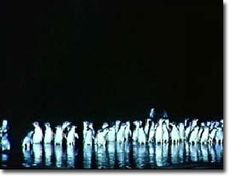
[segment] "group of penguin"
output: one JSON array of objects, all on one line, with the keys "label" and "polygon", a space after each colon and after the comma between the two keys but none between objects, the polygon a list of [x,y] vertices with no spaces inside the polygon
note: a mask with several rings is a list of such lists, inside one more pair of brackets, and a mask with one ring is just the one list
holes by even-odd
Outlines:
[{"label": "group of penguin", "polygon": [[53,142],[55,146],[62,146],[64,141],[66,141],[67,146],[74,146],[75,144],[75,140],[80,138],[76,132],[76,130],[77,126],[73,125],[71,125],[71,122],[66,121],[61,125],[59,125],[55,127],[55,133],[53,130],[49,122],[44,123],[44,132],[43,130],[39,123],[40,122],[33,122],[33,124],[34,130],[31,131],[27,133],[22,142],[22,148],[25,150],[30,150],[31,146],[34,144],[53,144]]},{"label": "group of penguin", "polygon": [[114,122],[109,125],[106,121],[102,126],[96,133],[93,127],[93,123],[87,121],[83,122],[83,141],[84,145],[93,145],[93,144],[97,147],[105,147],[107,143],[111,142],[115,142],[119,144],[124,144],[130,142],[134,144],[144,145],[148,143],[163,144],[178,144],[182,142],[187,142],[193,145],[200,143],[201,144],[207,144],[211,145],[214,143],[219,144],[223,144],[223,127],[224,125],[223,120],[217,121],[213,121],[201,122],[197,119],[190,120],[186,118],[184,122],[170,122],[166,114],[162,117],[155,121],[154,118],[155,110],[156,109],[152,108],[149,115],[149,118],[146,119],[144,124],[141,120],[134,121],[131,123],[130,121],[122,122],[118,120]]},{"label": "group of penguin", "polygon": [[[119,120],[110,123],[106,122],[103,123],[100,129],[95,130],[92,122],[84,121],[83,124],[83,145],[88,146],[105,147],[107,143],[114,142],[112,143],[123,144],[131,142],[134,144],[144,145],[149,143],[160,144],[178,144],[182,142],[187,142],[192,145],[200,143],[201,144],[223,144],[224,132],[224,124],[223,119],[219,121],[213,121],[201,122],[197,119],[190,120],[186,119],[181,122],[171,122],[166,114],[156,120],[155,115],[155,109],[152,108],[147,119],[145,121],[137,120],[132,122],[128,121],[122,122]],[[22,148],[25,150],[30,150],[33,144],[53,144],[56,146],[62,146],[64,142],[68,146],[75,146],[76,140],[78,140],[80,136],[76,132],[77,127],[70,122],[66,121],[59,125],[57,125],[54,131],[49,122],[44,123],[44,128],[37,122],[32,122],[34,129],[27,133],[27,134],[22,141]],[[10,143],[8,139],[8,120],[3,120],[0,130],[1,146],[2,151],[6,150],[10,150]]]},{"label": "group of penguin", "polygon": [[7,120],[3,120],[2,122],[2,126],[0,128],[0,137],[1,141],[0,148],[2,151],[9,151],[10,149],[10,142],[8,138],[8,128],[9,130],[8,122]]}]

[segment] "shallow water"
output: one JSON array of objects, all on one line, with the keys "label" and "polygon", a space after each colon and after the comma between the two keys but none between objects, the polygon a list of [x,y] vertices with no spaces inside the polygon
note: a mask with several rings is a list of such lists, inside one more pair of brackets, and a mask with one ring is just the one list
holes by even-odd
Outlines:
[{"label": "shallow water", "polygon": [[223,145],[216,144],[211,146],[207,145],[190,145],[187,143],[181,143],[177,145],[173,144],[163,145],[150,144],[144,145],[134,145],[130,143],[122,145],[113,143],[109,143],[106,147],[101,147],[95,148],[94,146],[74,147],[68,147],[70,148],[50,145],[33,145],[32,149],[28,151],[23,151],[18,149],[18,151],[2,152],[2,162],[1,167],[5,169],[18,168],[56,169],[58,168],[69,169],[163,169],[188,168],[219,169],[223,169],[223,160],[224,150]]}]

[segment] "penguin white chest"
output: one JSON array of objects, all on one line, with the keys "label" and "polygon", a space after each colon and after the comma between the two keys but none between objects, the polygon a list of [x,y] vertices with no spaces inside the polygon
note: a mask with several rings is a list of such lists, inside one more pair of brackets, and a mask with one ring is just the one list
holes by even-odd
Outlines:
[{"label": "penguin white chest", "polygon": [[52,128],[46,128],[45,133],[44,139],[44,143],[47,144],[51,143],[53,139],[53,133],[51,129]]},{"label": "penguin white chest", "polygon": [[42,142],[43,137],[43,133],[41,128],[38,126],[39,127],[35,127],[34,134],[33,133],[33,138],[32,141],[33,139],[33,144],[37,144]]},{"label": "penguin white chest", "polygon": [[138,140],[139,144],[146,144],[147,139],[146,141],[146,135],[143,128],[141,127],[139,130]]},{"label": "penguin white chest", "polygon": [[58,145],[62,145],[63,136],[63,132],[61,128],[58,127],[56,131],[54,142],[56,146],[58,143]]},{"label": "penguin white chest", "polygon": [[115,128],[113,127],[112,126],[109,130],[107,137],[107,140],[110,142],[114,142],[115,140],[115,135],[116,137],[115,133],[116,134],[115,132]]},{"label": "penguin white chest", "polygon": [[84,144],[87,145],[92,145],[93,133],[91,129],[90,129],[86,131],[86,136],[84,138]]}]

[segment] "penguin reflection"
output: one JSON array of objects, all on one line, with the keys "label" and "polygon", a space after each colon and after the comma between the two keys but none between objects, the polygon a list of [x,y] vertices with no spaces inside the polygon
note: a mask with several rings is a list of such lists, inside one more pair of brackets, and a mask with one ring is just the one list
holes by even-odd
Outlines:
[{"label": "penguin reflection", "polygon": [[149,160],[149,161],[151,168],[154,168],[155,166],[155,153],[154,144],[153,143],[149,143],[148,146]]},{"label": "penguin reflection", "polygon": [[156,144],[155,150],[156,152],[156,163],[157,167],[159,167],[163,166],[162,150],[162,145],[160,144]]},{"label": "penguin reflection", "polygon": [[63,154],[63,150],[61,145],[54,145],[55,157],[56,163],[56,167],[60,168],[61,166],[62,168],[62,160]]},{"label": "penguin reflection", "polygon": [[9,158],[8,154],[4,153],[2,153],[1,156],[1,165],[2,167],[6,167],[7,165],[8,160]]},{"label": "penguin reflection", "polygon": [[178,164],[179,162],[179,156],[178,158],[179,154],[179,145],[174,143],[172,143],[171,146],[171,163],[174,164]]},{"label": "penguin reflection", "polygon": [[155,149],[156,153],[156,166],[158,167],[167,166],[168,164],[168,159],[169,145],[167,144],[157,144]]},{"label": "penguin reflection", "polygon": [[115,150],[116,150],[115,146],[115,142],[108,142],[107,148],[108,152],[109,166],[109,168],[114,168],[115,164]]},{"label": "penguin reflection", "polygon": [[130,156],[129,158],[130,152],[130,143],[127,142],[123,145],[125,145],[124,150],[125,150],[124,154],[125,152],[125,162],[126,168],[129,168],[130,166]]},{"label": "penguin reflection", "polygon": [[33,144],[32,148],[33,150],[34,162],[34,166],[39,166],[42,162],[42,145],[40,144]]},{"label": "penguin reflection", "polygon": [[83,160],[84,168],[88,169],[92,168],[92,157],[93,149],[92,145],[88,145],[84,144],[83,151]]},{"label": "penguin reflection", "polygon": [[2,153],[4,151],[10,151],[10,142],[8,138],[8,134],[6,133],[2,135],[1,140],[1,149]]},{"label": "penguin reflection", "polygon": [[74,168],[75,166],[75,150],[74,146],[67,146],[67,164],[68,168]]},{"label": "penguin reflection", "polygon": [[217,162],[222,162],[223,156],[223,144],[217,144],[219,143],[215,144],[216,159]]},{"label": "penguin reflection", "polygon": [[186,142],[184,143],[185,147],[185,162],[189,162],[190,154],[190,146],[188,142]]},{"label": "penguin reflection", "polygon": [[162,162],[163,166],[167,166],[168,164],[168,160],[169,146],[168,144],[163,144],[162,147]]},{"label": "penguin reflection", "polygon": [[118,164],[119,168],[124,168],[125,166],[125,150],[124,146],[125,148],[124,144],[120,144],[118,142],[116,148],[117,146],[117,156]]},{"label": "penguin reflection", "polygon": [[217,162],[216,161],[216,154],[214,146],[210,145],[208,145],[210,155],[211,163]]},{"label": "penguin reflection", "polygon": [[209,157],[208,146],[204,144],[201,144],[201,148],[200,146],[201,152],[201,157],[203,162],[208,162],[209,161]]},{"label": "penguin reflection", "polygon": [[181,142],[179,145],[179,163],[183,163],[184,161],[184,142]]},{"label": "penguin reflection", "polygon": [[197,162],[198,160],[198,144],[190,144],[190,160],[193,162]]},{"label": "penguin reflection", "polygon": [[45,159],[45,165],[47,166],[51,166],[52,164],[52,160],[53,148],[51,144],[44,144]]},{"label": "penguin reflection", "polygon": [[99,147],[95,148],[96,152],[95,150],[96,158],[96,160],[98,169],[107,168],[107,161],[108,163],[107,159],[106,148],[105,146],[97,146]]},{"label": "penguin reflection", "polygon": [[137,150],[137,159],[135,160],[136,162],[136,167],[139,168],[145,168],[146,162],[146,158],[148,157],[147,150],[146,146],[142,144],[143,145],[138,145]]},{"label": "penguin reflection", "polygon": [[30,149],[26,149],[24,148],[22,149],[24,160],[24,161],[22,165],[25,167],[31,167],[33,163],[32,152]]}]

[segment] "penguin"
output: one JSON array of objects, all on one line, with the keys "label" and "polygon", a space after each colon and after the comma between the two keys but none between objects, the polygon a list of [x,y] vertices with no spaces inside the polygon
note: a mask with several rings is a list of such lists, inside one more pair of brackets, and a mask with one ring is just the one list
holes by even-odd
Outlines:
[{"label": "penguin", "polygon": [[151,119],[147,119],[145,124],[144,131],[146,135],[147,136],[148,136],[149,128]]},{"label": "penguin", "polygon": [[57,127],[56,125],[56,130],[54,138],[54,145],[60,145],[61,147],[63,140],[63,133],[62,126],[58,125]]},{"label": "penguin", "polygon": [[172,126],[172,129],[170,133],[170,136],[172,144],[178,144],[179,142],[179,138],[180,140],[179,135],[179,131],[176,125],[171,123],[170,125]]},{"label": "penguin", "polygon": [[155,136],[156,144],[162,144],[163,140],[162,141],[163,135],[163,133],[162,124],[164,120],[162,118],[158,121],[157,125],[159,126],[156,127],[156,131]]},{"label": "penguin", "polygon": [[7,120],[3,120],[2,122],[1,133],[3,134],[8,132],[8,121]]},{"label": "penguin", "polygon": [[132,133],[130,129],[130,122],[128,121],[127,120],[125,129],[124,134],[125,142],[128,142],[132,134]]},{"label": "penguin", "polygon": [[109,131],[107,135],[107,141],[110,142],[115,142],[116,138],[116,131],[115,124],[113,127],[112,125],[109,129]]},{"label": "penguin", "polygon": [[204,127],[200,126],[199,128],[198,135],[197,134],[199,141],[201,139],[203,131],[204,131]]},{"label": "penguin", "polygon": [[120,122],[120,120],[116,120],[115,125],[115,130],[116,134],[117,134],[120,127],[121,120]]},{"label": "penguin", "polygon": [[216,135],[215,138],[216,144],[223,144],[223,128],[221,127],[217,127]]},{"label": "penguin", "polygon": [[63,133],[65,130],[66,129],[67,129],[71,123],[72,122],[66,121],[61,125],[63,126],[61,126]]},{"label": "penguin", "polygon": [[124,143],[125,138],[124,134],[125,136],[125,129],[126,125],[123,123],[122,123],[119,130],[117,134],[117,143],[122,144]]},{"label": "penguin", "polygon": [[147,141],[147,137],[144,130],[142,126],[140,124],[139,128],[138,143],[141,145],[145,145]]},{"label": "penguin", "polygon": [[32,143],[32,138],[34,131],[29,131],[31,132],[28,132],[26,136],[24,138],[22,142],[22,148],[28,151],[29,149],[30,151],[30,147],[33,142]]},{"label": "penguin", "polygon": [[53,140],[53,132],[51,128],[50,123],[46,123],[44,124],[46,129],[45,130],[44,140],[44,144],[51,144],[51,143]]},{"label": "penguin", "polygon": [[77,127],[73,125],[68,133],[68,135],[66,137],[67,142],[67,146],[74,146],[75,144],[75,139],[79,139],[79,137],[75,130],[76,130]]},{"label": "penguin", "polygon": [[10,149],[10,142],[8,138],[8,134],[6,133],[4,133],[1,139],[1,148],[2,152],[5,151],[9,151]]},{"label": "penguin", "polygon": [[184,137],[185,135],[185,140],[188,140],[191,132],[191,125],[192,127],[191,123],[191,121],[188,127],[187,125],[187,128],[185,130],[185,134]]},{"label": "penguin", "polygon": [[181,142],[183,142],[185,138],[185,134],[184,123],[180,122],[178,125],[179,133],[179,137]]},{"label": "penguin", "polygon": [[133,143],[135,144],[137,142],[139,133],[139,124],[140,126],[139,121],[134,121],[133,123],[135,127],[133,131],[132,138]]},{"label": "penguin", "polygon": [[164,120],[165,123],[168,131],[170,131],[170,122],[168,118]]},{"label": "penguin", "polygon": [[217,130],[215,127],[214,129],[213,129],[210,131],[208,141],[209,145],[212,145],[215,139],[216,134]]},{"label": "penguin", "polygon": [[88,126],[89,129],[91,129],[92,133],[93,138],[95,135],[95,131],[93,127],[93,123],[91,121]]},{"label": "penguin", "polygon": [[34,144],[40,144],[42,142],[43,138],[43,133],[41,127],[40,127],[38,122],[34,122],[33,124],[34,128],[34,132],[32,140],[33,145]]},{"label": "penguin", "polygon": [[155,136],[155,132],[156,128],[155,130],[155,125],[153,121],[152,121],[149,133],[148,138],[148,142],[150,143],[154,142]]},{"label": "penguin", "polygon": [[102,129],[98,130],[95,140],[95,143],[96,145],[102,147],[100,146],[105,147],[106,145],[106,135],[107,135],[109,131],[108,132],[108,128],[104,128],[106,129]]},{"label": "penguin", "polygon": [[149,115],[150,118],[153,119],[154,119],[155,115],[156,115],[155,110],[155,108],[151,108]]},{"label": "penguin", "polygon": [[193,119],[191,125],[191,130],[193,130],[197,125],[198,119]]},{"label": "penguin", "polygon": [[209,129],[212,130],[214,128],[215,124],[213,121],[210,125]]},{"label": "penguin", "polygon": [[93,132],[93,131],[89,126],[87,130],[86,131],[86,133],[84,139],[84,145],[91,145],[92,147],[94,137]]},{"label": "penguin", "polygon": [[89,122],[87,121],[83,121],[83,139],[87,138],[86,137],[86,133],[89,125]]},{"label": "penguin", "polygon": [[188,120],[190,119],[186,118],[185,117],[184,124],[185,129],[188,125]]},{"label": "penguin", "polygon": [[208,143],[209,133],[209,128],[208,127],[204,127],[204,128],[200,141],[201,144],[207,144]]},{"label": "penguin", "polygon": [[169,134],[166,123],[164,122],[162,126],[162,134],[163,132],[162,142],[165,144],[169,143]]},{"label": "penguin", "polygon": [[196,126],[191,133],[189,139],[189,143],[192,144],[197,144],[198,140],[198,136],[199,128],[200,127]]}]

